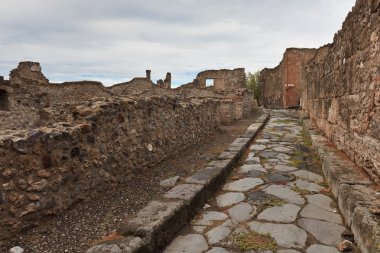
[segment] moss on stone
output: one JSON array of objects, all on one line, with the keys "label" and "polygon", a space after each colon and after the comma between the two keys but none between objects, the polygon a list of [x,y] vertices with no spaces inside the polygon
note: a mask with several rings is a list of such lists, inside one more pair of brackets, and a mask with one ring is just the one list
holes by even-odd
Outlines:
[{"label": "moss on stone", "polygon": [[279,199],[270,199],[264,203],[268,206],[274,207],[272,206],[281,206],[287,203],[285,200]]},{"label": "moss on stone", "polygon": [[241,250],[250,250],[263,251],[267,250],[276,251],[277,249],[277,244],[275,240],[269,235],[271,234],[263,234],[252,231],[248,231],[250,232],[245,232],[238,235],[234,238],[234,242],[235,246]]}]

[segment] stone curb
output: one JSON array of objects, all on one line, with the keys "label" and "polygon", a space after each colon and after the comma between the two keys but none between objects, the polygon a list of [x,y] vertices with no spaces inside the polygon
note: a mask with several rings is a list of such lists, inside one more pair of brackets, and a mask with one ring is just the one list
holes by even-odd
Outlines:
[{"label": "stone curb", "polygon": [[203,169],[199,170],[175,186],[167,192],[159,199],[150,202],[134,216],[121,222],[117,231],[121,236],[113,240],[106,241],[87,250],[86,253],[106,253],[110,252],[117,253],[152,253],[161,252],[164,248],[182,228],[189,221],[193,218],[197,210],[202,207],[206,202],[224,182],[236,164],[240,160],[254,138],[263,127],[269,118],[269,114],[263,114],[252,124],[248,127],[245,133],[240,136],[232,143],[214,160],[208,163]]},{"label": "stone curb", "polygon": [[380,192],[375,190],[376,185],[365,171],[359,167],[340,151],[335,148],[332,144],[316,126],[311,120],[303,120],[304,129],[309,133],[313,147],[317,155],[320,159],[322,163],[322,169],[333,194],[337,200],[340,209],[347,223],[350,227],[360,248],[362,253],[376,253],[380,252],[380,216],[369,213],[369,207],[373,205],[380,205]]}]

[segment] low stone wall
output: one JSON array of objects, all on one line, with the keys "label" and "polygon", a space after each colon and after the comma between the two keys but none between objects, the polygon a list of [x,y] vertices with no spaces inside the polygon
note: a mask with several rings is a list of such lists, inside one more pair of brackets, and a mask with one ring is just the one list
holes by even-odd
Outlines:
[{"label": "low stone wall", "polygon": [[66,209],[75,202],[95,197],[97,193],[119,184],[126,183],[132,174],[171,155],[199,141],[217,128],[221,122],[218,113],[220,102],[208,99],[179,100],[168,97],[154,97],[150,98],[130,98],[100,99],[85,103],[75,108],[72,115],[73,121],[58,123],[31,130],[7,130],[0,137],[0,238],[5,238],[20,230],[37,224],[42,216],[54,214]]}]

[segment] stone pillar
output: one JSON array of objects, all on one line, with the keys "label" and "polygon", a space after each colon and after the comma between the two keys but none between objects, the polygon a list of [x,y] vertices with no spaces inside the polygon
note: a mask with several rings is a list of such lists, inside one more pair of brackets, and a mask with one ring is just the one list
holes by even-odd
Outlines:
[{"label": "stone pillar", "polygon": [[164,81],[165,87],[163,88],[170,89],[171,89],[171,73],[169,72],[167,72],[166,77]]},{"label": "stone pillar", "polygon": [[146,70],[146,79],[149,81],[151,81],[151,70]]}]

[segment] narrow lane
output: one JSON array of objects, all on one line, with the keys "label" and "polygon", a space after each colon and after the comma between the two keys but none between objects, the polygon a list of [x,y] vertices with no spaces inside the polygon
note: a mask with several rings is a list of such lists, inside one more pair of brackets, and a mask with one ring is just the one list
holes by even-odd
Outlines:
[{"label": "narrow lane", "polygon": [[347,230],[336,204],[326,186],[320,166],[311,149],[310,142],[298,123],[294,112],[282,110],[271,111],[271,119],[255,140],[241,166],[236,167],[221,190],[212,198],[191,222],[166,249],[163,253],[227,253],[249,252],[282,253],[338,253],[336,246],[342,240],[342,236],[350,240],[351,232]]}]

